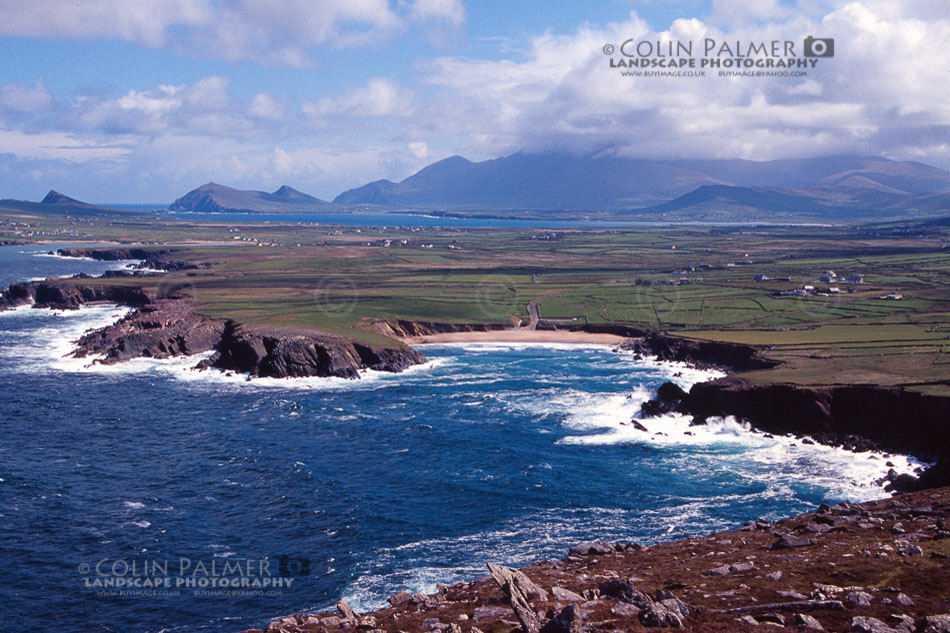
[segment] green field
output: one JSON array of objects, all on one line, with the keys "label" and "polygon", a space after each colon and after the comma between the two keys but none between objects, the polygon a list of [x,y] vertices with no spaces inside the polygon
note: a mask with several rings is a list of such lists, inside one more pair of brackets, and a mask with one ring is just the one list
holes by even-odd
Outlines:
[{"label": "green field", "polygon": [[[950,394],[950,232],[945,224],[898,224],[869,227],[784,227],[738,228],[679,226],[623,230],[543,231],[539,230],[360,228],[322,225],[261,223],[236,226],[212,222],[188,223],[162,216],[67,217],[0,209],[0,241],[92,241],[170,243],[174,258],[210,264],[209,268],[149,280],[117,279],[98,283],[143,283],[191,294],[205,313],[256,325],[293,327],[338,333],[377,344],[396,344],[371,330],[377,319],[403,319],[438,322],[519,324],[528,322],[528,303],[537,299],[542,319],[574,319],[576,324],[618,324],[698,339],[730,341],[760,346],[764,355],[784,361],[778,368],[748,374],[756,380],[780,380],[812,385],[852,383],[904,385],[927,392]],[[780,295],[806,285],[817,291],[804,297]],[[839,280],[823,284],[818,278],[829,269],[838,272]],[[841,276],[863,274],[863,283],[846,283]]]}]

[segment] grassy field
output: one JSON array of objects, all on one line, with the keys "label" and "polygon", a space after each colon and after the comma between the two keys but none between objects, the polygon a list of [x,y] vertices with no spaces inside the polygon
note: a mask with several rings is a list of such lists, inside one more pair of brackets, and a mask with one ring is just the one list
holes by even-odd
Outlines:
[{"label": "grassy field", "polygon": [[[208,315],[232,318],[249,324],[305,328],[338,333],[377,344],[393,343],[370,331],[372,320],[393,318],[442,322],[515,324],[528,322],[527,304],[538,298],[541,319],[576,319],[578,323],[628,325],[697,339],[732,341],[761,346],[765,355],[785,361],[779,368],[748,374],[758,381],[782,380],[811,385],[851,383],[896,384],[932,393],[950,393],[950,230],[938,224],[865,227],[784,227],[738,228],[679,226],[623,230],[543,231],[539,230],[364,228],[303,224],[250,223],[237,226],[211,222],[183,222],[167,216],[70,217],[0,209],[0,241],[96,241],[173,243],[175,258],[211,264],[209,268],[147,280],[105,280],[100,283],[149,283],[192,294]],[[806,285],[816,289],[805,296],[782,295]],[[820,282],[820,276],[831,269],[840,276],[835,282]],[[842,277],[863,274],[863,283],[846,283]]]}]

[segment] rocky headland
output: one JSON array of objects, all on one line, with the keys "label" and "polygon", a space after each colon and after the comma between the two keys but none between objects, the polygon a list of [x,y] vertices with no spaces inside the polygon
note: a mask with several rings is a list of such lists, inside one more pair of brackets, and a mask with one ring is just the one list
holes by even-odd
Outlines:
[{"label": "rocky headland", "polygon": [[893,387],[858,385],[811,387],[780,383],[758,383],[736,376],[694,384],[688,393],[673,383],[666,383],[659,388],[654,398],[641,406],[640,417],[647,418],[674,412],[692,416],[692,424],[705,424],[709,418],[732,416],[763,432],[804,436],[806,442],[818,442],[860,452],[880,450],[914,454],[926,461],[935,463],[918,478],[908,473],[892,473],[886,489],[901,492],[950,484],[950,398]]},{"label": "rocky headland", "polygon": [[950,488],[940,488],[862,504],[821,505],[816,511],[775,522],[758,520],[733,531],[646,546],[632,543],[589,542],[575,546],[564,559],[537,562],[516,570],[489,562],[486,577],[439,587],[436,593],[426,595],[400,591],[389,598],[389,607],[359,615],[343,600],[333,613],[296,614],[273,621],[263,630],[269,633],[364,631],[467,633],[569,633],[648,630],[666,628],[723,633],[785,629],[792,630],[875,633],[950,633]]},{"label": "rocky headland", "polygon": [[[340,336],[303,331],[258,327],[251,328],[230,320],[209,318],[201,314],[192,300],[174,284],[146,285],[98,282],[84,275],[71,278],[10,284],[0,297],[0,310],[26,305],[43,308],[74,309],[93,303],[114,303],[132,307],[132,311],[114,324],[87,333],[79,339],[73,355],[80,358],[95,357],[95,363],[111,364],[137,358],[165,358],[211,352],[211,356],[197,365],[199,369],[215,369],[245,373],[254,377],[330,377],[359,378],[360,371],[367,369],[396,372],[427,361],[420,352],[394,341],[392,347],[374,347]],[[190,270],[201,265],[170,259],[169,251],[135,248],[108,249],[62,249],[59,253],[64,256],[87,257],[108,261],[136,259],[149,268],[171,271]]]}]

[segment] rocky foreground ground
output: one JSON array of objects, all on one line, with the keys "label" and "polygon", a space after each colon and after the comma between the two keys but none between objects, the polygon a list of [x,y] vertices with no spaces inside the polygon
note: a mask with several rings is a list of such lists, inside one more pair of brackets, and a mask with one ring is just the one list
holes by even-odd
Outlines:
[{"label": "rocky foreground ground", "polygon": [[565,559],[532,563],[519,571],[488,563],[489,576],[442,587],[433,595],[398,593],[389,598],[390,608],[358,615],[342,600],[334,613],[286,616],[269,624],[266,632],[381,631],[472,633],[579,633],[583,631],[631,631],[670,628],[708,632],[762,631],[777,628],[813,631],[883,633],[950,633],[950,487],[922,491],[862,504],[844,503],[773,523],[757,521],[734,531],[649,546],[595,542],[575,546]]}]

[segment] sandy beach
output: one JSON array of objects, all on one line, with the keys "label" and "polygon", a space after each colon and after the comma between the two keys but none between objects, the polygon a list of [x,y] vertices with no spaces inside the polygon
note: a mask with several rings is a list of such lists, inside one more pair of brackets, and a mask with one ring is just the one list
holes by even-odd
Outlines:
[{"label": "sandy beach", "polygon": [[512,329],[477,332],[459,332],[445,333],[416,337],[409,337],[401,340],[409,344],[434,343],[502,342],[592,343],[603,344],[617,344],[628,339],[618,335],[577,331],[553,330]]}]

